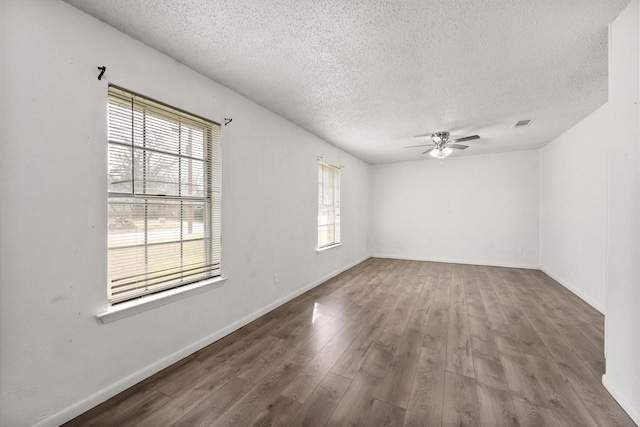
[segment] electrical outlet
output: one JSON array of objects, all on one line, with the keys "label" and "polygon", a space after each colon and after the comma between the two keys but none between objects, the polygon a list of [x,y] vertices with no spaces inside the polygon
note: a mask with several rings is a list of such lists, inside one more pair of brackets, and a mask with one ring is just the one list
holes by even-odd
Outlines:
[{"label": "electrical outlet", "polygon": [[274,276],[273,280],[274,284],[278,284],[279,282],[279,275],[276,271],[276,273],[274,273]]}]

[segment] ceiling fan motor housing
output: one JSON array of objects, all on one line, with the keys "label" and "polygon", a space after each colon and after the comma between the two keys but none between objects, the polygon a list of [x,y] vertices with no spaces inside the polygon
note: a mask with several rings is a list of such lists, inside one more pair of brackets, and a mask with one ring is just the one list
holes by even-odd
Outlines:
[{"label": "ceiling fan motor housing", "polygon": [[449,137],[449,132],[444,131],[442,132],[437,132],[432,134],[431,136],[434,142],[439,145],[443,143],[446,143]]}]

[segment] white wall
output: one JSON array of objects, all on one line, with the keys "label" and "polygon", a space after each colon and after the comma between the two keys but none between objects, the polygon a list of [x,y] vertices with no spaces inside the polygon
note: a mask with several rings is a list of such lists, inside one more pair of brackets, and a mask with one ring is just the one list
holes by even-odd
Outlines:
[{"label": "white wall", "polygon": [[609,99],[611,134],[609,139],[608,184],[608,230],[605,335],[606,373],[602,382],[635,421],[640,425],[640,312],[638,308],[640,304],[640,130],[639,103],[640,73],[639,61],[640,53],[640,13],[639,0],[633,0],[610,27],[609,80]]},{"label": "white wall", "polygon": [[443,161],[429,160],[371,166],[371,253],[377,256],[476,264],[537,268],[539,264],[539,166],[538,150],[460,157],[452,156]]},{"label": "white wall", "polygon": [[610,137],[608,104],[605,104],[597,110],[540,150],[540,262],[542,270],[600,311],[604,313],[605,299],[606,236],[607,220],[607,167],[605,147]]},{"label": "white wall", "polygon": [[[2,2],[0,1],[2,66],[1,70],[0,191],[0,422],[1,426],[56,425],[79,414],[112,395],[233,330],[308,287],[366,257],[368,224],[368,165],[322,141],[298,127],[64,3],[57,1]],[[225,286],[105,325],[94,317],[106,309],[106,113],[107,87],[110,82],[222,123],[225,116],[233,118],[231,125],[222,128],[223,166],[223,275],[230,277]],[[329,163],[342,164],[342,247],[316,254],[317,188],[316,158],[319,154]],[[104,79],[99,82],[97,66],[107,66]],[[274,273],[279,272],[280,284],[273,285]]]}]

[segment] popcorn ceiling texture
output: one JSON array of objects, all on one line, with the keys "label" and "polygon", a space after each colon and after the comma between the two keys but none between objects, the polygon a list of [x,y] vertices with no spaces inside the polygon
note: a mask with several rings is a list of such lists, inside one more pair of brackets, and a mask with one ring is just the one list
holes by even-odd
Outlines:
[{"label": "popcorn ceiling texture", "polygon": [[[513,1],[481,0],[433,1],[329,0],[219,0],[66,0],[67,2],[297,124],[333,144],[372,164],[421,159],[421,148],[406,149],[402,147],[431,141],[414,137],[447,129],[455,138],[478,133],[483,138],[469,143],[470,149],[455,152],[455,156],[537,148],[546,144],[607,101],[607,27],[630,0],[521,0]],[[520,119],[536,119],[531,127],[512,130],[512,125]]]}]

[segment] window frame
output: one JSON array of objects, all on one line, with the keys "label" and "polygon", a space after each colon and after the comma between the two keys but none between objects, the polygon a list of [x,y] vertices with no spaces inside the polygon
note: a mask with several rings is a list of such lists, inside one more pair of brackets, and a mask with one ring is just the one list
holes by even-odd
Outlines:
[{"label": "window frame", "polygon": [[[318,252],[342,245],[341,230],[341,168],[329,164],[318,160],[318,202],[317,211],[318,217],[317,224],[318,230],[317,245],[316,249]],[[323,240],[322,233],[327,233],[327,238]]]},{"label": "window frame", "polygon": [[[111,258],[118,249],[111,241],[110,230],[107,230],[108,273],[108,307],[126,307],[137,304],[137,300],[159,301],[165,294],[173,299],[182,292],[192,292],[204,285],[217,283],[225,279],[221,276],[221,188],[220,124],[114,85],[109,85],[107,146],[109,151],[108,174],[112,173],[112,165],[111,153],[114,146],[130,150],[131,183],[129,192],[107,187],[107,206],[129,199],[133,206],[137,203],[143,204],[144,229],[134,234],[143,236],[144,243],[131,245],[144,250],[144,260],[134,263],[138,267],[142,266],[144,273],[135,273],[139,277],[144,274],[144,279],[131,279],[130,289],[114,297],[114,279]],[[142,166],[138,167],[136,154],[144,153],[143,159],[154,150],[161,155],[178,162],[178,170],[188,163],[191,175],[192,163],[201,163],[202,173],[196,173],[202,180],[198,187],[190,175],[187,181],[179,171],[176,182],[160,184],[174,189],[166,191],[146,192],[147,185],[151,182],[148,160],[142,160]],[[149,242],[150,229],[147,224],[150,217],[148,208],[149,200],[161,207],[168,208],[174,203],[179,206],[179,239],[157,243]],[[172,136],[163,128],[178,127],[178,152],[150,147],[147,140],[151,138],[151,131],[144,128],[144,133],[136,139],[136,118],[142,118],[143,124],[154,119],[158,124],[158,141],[164,142],[163,137],[170,141]],[[172,266],[176,263],[175,258],[170,259],[171,268],[150,270],[147,251],[154,244],[158,246],[176,244],[180,247],[179,267]],[[113,133],[118,113],[111,113],[113,104],[126,113],[130,103],[131,126],[120,123],[120,128],[131,131],[130,140],[117,141]],[[189,151],[183,152],[182,129],[192,131],[202,130],[201,159]],[[195,244],[196,264],[185,264],[183,251],[185,246]],[[196,213],[201,219],[202,238],[193,238]],[[192,238],[184,238],[185,221],[184,206],[190,213],[187,222]],[[202,188],[199,195],[193,195],[193,187]],[[136,180],[143,182],[142,191],[136,188]],[[187,194],[182,194],[185,184],[189,189]],[[141,172],[142,179],[136,175],[136,171]],[[113,186],[111,177],[108,185]],[[112,218],[107,222],[112,225]],[[198,241],[202,242],[200,250]]]}]

